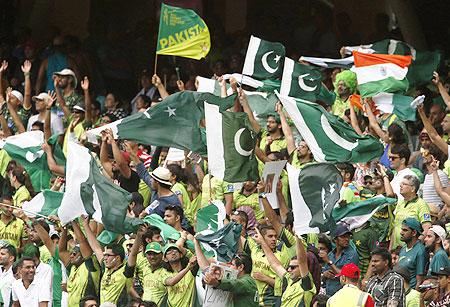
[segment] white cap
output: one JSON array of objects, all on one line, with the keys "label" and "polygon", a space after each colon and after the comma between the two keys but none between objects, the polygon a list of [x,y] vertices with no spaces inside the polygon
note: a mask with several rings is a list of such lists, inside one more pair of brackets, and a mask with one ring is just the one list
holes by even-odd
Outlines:
[{"label": "white cap", "polygon": [[446,238],[446,231],[442,226],[436,225],[434,225],[429,228],[429,231],[433,231],[441,240],[442,245],[443,244]]},{"label": "white cap", "polygon": [[23,101],[23,97],[22,93],[18,92],[20,91],[14,90],[12,92],[11,90],[11,95],[15,96],[22,104]]},{"label": "white cap", "polygon": [[74,86],[76,89],[77,85],[77,79],[75,73],[70,69],[66,68],[58,72],[56,72],[52,75],[65,76],[71,76],[74,80]]},{"label": "white cap", "polygon": [[33,96],[32,99],[34,101],[39,100],[44,101],[46,102],[50,100],[51,98],[47,93],[43,92],[36,96]]}]

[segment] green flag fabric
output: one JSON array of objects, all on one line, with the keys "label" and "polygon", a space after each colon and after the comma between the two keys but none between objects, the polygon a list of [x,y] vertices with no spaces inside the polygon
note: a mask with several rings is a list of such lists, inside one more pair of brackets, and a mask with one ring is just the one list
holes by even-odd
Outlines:
[{"label": "green flag fabric", "polygon": [[280,100],[301,135],[303,139],[308,145],[316,161],[322,162],[326,161],[331,162],[350,162],[354,163],[363,162],[367,162],[376,159],[382,155],[384,148],[380,141],[372,136],[359,136],[352,127],[340,118],[329,113],[324,108],[317,104],[303,100],[279,95]]},{"label": "green flag fabric", "polygon": [[256,37],[251,36],[244,63],[242,74],[247,75],[260,80],[267,79],[275,79],[281,76],[283,63],[285,54],[285,47],[280,43],[266,41]]},{"label": "green flag fabric", "polygon": [[394,198],[378,197],[374,197],[363,201],[353,202],[341,207],[337,206],[333,209],[332,214],[333,219],[337,222],[345,223],[349,228],[351,230],[358,228],[365,224],[373,215],[375,213],[389,204],[395,204],[398,200]]},{"label": "green flag fabric", "polygon": [[220,201],[213,201],[213,203],[206,206],[198,210],[196,214],[196,225],[195,229],[197,233],[201,233],[204,234],[214,232],[218,230],[223,227],[223,222],[226,217],[226,212],[224,204]]},{"label": "green flag fabric", "polygon": [[343,180],[339,170],[332,164],[328,163],[315,163],[306,165],[303,169],[298,169],[289,164],[287,166],[291,198],[297,201],[292,202],[294,219],[294,230],[297,235],[312,233],[326,232],[333,230],[336,224],[331,212],[340,198],[340,190],[343,184]]},{"label": "green flag fabric", "polygon": [[160,22],[156,54],[167,55],[172,55],[196,59],[205,58],[210,49],[210,34],[206,24],[193,10],[180,8],[167,5],[162,3],[160,18]]},{"label": "green flag fabric", "polygon": [[266,125],[267,120],[267,116],[276,114],[275,110],[275,106],[278,99],[275,94],[271,93],[255,92],[250,92],[244,91],[247,96],[247,100],[251,110],[253,111],[253,115],[260,125],[263,127]]},{"label": "green flag fabric", "polygon": [[232,183],[258,179],[258,166],[254,151],[256,143],[256,135],[251,126],[246,113],[242,112],[221,112],[218,105],[213,105],[205,102],[206,135],[208,148],[208,166],[210,174],[225,181]]},{"label": "green flag fabric", "polygon": [[7,152],[11,159],[15,160],[25,168],[30,177],[31,182],[35,191],[40,191],[49,188],[52,175],[48,167],[46,156],[41,147],[44,142],[44,135],[42,131],[31,131],[11,136],[7,138],[0,143],[0,148]]},{"label": "green flag fabric", "polygon": [[204,116],[204,101],[219,106],[219,110],[225,110],[233,106],[236,95],[231,95],[225,98],[221,98],[209,93],[200,93],[189,91],[183,91],[171,95],[156,105],[148,109],[144,112],[140,112],[104,126],[87,131],[88,140],[93,143],[97,143],[97,138],[105,128],[111,128],[116,138],[130,140],[143,144],[147,144],[157,146],[171,147],[196,152],[202,155],[206,155],[206,145],[202,140],[202,135],[200,125],[200,121]]},{"label": "green flag fabric", "polygon": [[197,240],[202,243],[202,247],[208,252],[214,252],[217,260],[223,262],[228,262],[232,261],[238,250],[240,237],[242,226],[234,222],[230,222],[222,228],[215,232],[210,234],[204,235],[197,235]]},{"label": "green flag fabric", "polygon": [[94,159],[87,148],[79,145],[73,142],[68,142],[68,149],[66,175],[66,189],[60,206],[58,210],[58,215],[62,224],[66,224],[83,214],[87,214],[92,217],[98,222],[103,224],[105,229],[113,232],[122,234],[134,232],[144,222],[140,219],[127,217],[127,208],[131,200],[131,194],[127,191],[121,188],[103,175]]},{"label": "green flag fabric", "polygon": [[30,201],[24,202],[22,207],[24,211],[27,216],[32,217],[36,216],[36,213],[47,216],[56,214],[58,208],[60,207],[63,196],[64,193],[59,192],[46,189],[34,196]]},{"label": "green flag fabric", "polygon": [[280,92],[281,95],[295,97],[315,102],[322,86],[322,76],[320,71],[313,67],[298,63],[286,56],[284,63]]},{"label": "green flag fabric", "polygon": [[415,98],[399,94],[389,93],[380,93],[372,97],[372,99],[376,106],[378,110],[384,113],[391,113],[395,114],[403,121],[416,121],[416,109],[410,106],[414,99]]}]

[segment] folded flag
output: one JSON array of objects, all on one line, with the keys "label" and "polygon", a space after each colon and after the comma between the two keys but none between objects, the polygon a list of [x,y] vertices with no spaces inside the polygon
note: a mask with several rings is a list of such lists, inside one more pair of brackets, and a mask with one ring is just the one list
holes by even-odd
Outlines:
[{"label": "folded flag", "polygon": [[213,252],[217,260],[223,262],[231,262],[234,257],[238,251],[239,242],[242,226],[234,222],[230,222],[222,228],[215,232],[210,234],[204,235],[197,235],[197,239],[201,244],[204,249],[208,252]]},{"label": "folded flag", "polygon": [[363,136],[358,135],[352,127],[340,118],[331,114],[318,104],[299,99],[278,95],[279,98],[303,139],[308,145],[316,161],[343,162],[350,162],[354,163],[363,162],[367,162],[377,158],[383,153],[384,148],[380,141],[372,136],[367,135]]},{"label": "folded flag", "polygon": [[341,207],[337,206],[333,209],[332,214],[334,221],[344,223],[348,226],[350,230],[358,228],[365,224],[373,215],[375,213],[389,204],[395,204],[398,200],[394,198],[378,197],[374,197],[363,201],[353,202]]},{"label": "folded flag", "polygon": [[206,234],[212,233],[217,231],[224,226],[223,222],[226,217],[226,210],[224,204],[220,201],[216,200],[210,204],[198,210],[196,214],[196,227],[195,229],[197,233]]},{"label": "folded flag", "polygon": [[281,76],[283,63],[285,54],[285,47],[280,43],[266,41],[256,37],[251,36],[244,63],[242,74],[250,76],[257,79],[275,79]]},{"label": "folded flag", "polygon": [[[221,97],[221,88],[220,84],[218,80],[206,78],[199,76],[196,77],[197,87],[197,92],[210,93],[215,95],[216,96]],[[229,84],[227,84],[227,95],[231,95],[233,93]]]},{"label": "folded flag", "polygon": [[134,232],[144,222],[140,219],[127,217],[127,209],[131,199],[131,194],[114,183],[103,175],[98,166],[96,161],[87,148],[79,145],[73,142],[68,142],[68,149],[66,175],[66,190],[62,199],[61,204],[58,210],[58,215],[63,225],[75,219],[83,214],[87,214],[92,217],[98,222],[103,224],[105,229],[113,232],[122,234]]},{"label": "folded flag", "polygon": [[285,56],[280,92],[281,95],[294,97],[312,101],[316,101],[317,96],[320,92],[322,85],[322,76],[320,71],[314,67],[295,62],[295,61]]},{"label": "folded flag", "polygon": [[328,163],[316,163],[307,165],[303,169],[298,169],[287,163],[287,168],[291,198],[297,200],[292,203],[294,219],[294,230],[297,235],[332,231],[336,224],[332,216],[332,210],[340,198],[340,190],[343,184],[343,180],[339,170],[332,164]]},{"label": "folded flag", "polygon": [[160,21],[156,54],[165,55],[172,55],[196,59],[205,58],[210,49],[210,34],[207,26],[203,20],[192,10],[167,5],[162,3],[160,15]]},{"label": "folded flag", "polygon": [[24,209],[24,213],[29,217],[34,217],[38,214],[46,216],[52,215],[56,215],[57,210],[60,206],[64,193],[59,192],[46,189],[39,193],[30,200],[23,203],[22,209]]},{"label": "folded flag", "polygon": [[208,166],[210,174],[216,177],[231,183],[236,182],[243,182],[249,180],[256,180],[259,178],[257,161],[254,153],[254,149],[256,145],[256,134],[251,126],[246,113],[242,112],[233,112],[221,111],[218,105],[209,104],[205,101],[206,136],[208,148]]},{"label": "folded flag", "polygon": [[44,152],[41,148],[44,142],[44,135],[42,131],[30,131],[8,137],[4,140],[0,141],[0,148],[7,152],[11,159],[15,160],[24,167],[30,177],[31,182],[35,191],[39,191],[50,188],[50,180],[52,175],[48,167],[46,156]]},{"label": "folded flag", "polygon": [[301,56],[299,60],[307,62],[312,64],[318,66],[325,68],[341,68],[350,69],[353,65],[354,61],[353,56],[341,59],[320,58],[316,57],[309,57]]},{"label": "folded flag", "polygon": [[409,85],[408,81],[406,78],[408,71],[408,67],[411,63],[411,56],[393,55],[371,54],[361,53],[354,51],[355,66],[354,70],[357,76],[358,86],[362,97],[368,97],[373,96],[379,93],[386,92],[390,93],[395,92],[403,92],[407,90]]},{"label": "folded flag", "polygon": [[87,131],[88,140],[93,143],[97,143],[97,138],[103,129],[111,128],[116,138],[130,140],[143,144],[147,144],[157,146],[171,147],[196,152],[203,155],[206,154],[206,145],[202,140],[200,121],[204,116],[204,108],[203,103],[206,101],[211,104],[218,105],[220,110],[225,110],[233,106],[236,95],[232,95],[225,98],[221,98],[209,93],[200,93],[189,91],[184,91],[170,95],[157,105],[150,108],[143,112],[137,113],[122,119],[98,128]]}]

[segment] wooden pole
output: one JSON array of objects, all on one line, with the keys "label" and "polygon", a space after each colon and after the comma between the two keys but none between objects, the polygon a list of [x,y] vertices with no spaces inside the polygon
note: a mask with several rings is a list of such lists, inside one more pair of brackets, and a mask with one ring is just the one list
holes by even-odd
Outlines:
[{"label": "wooden pole", "polygon": [[157,64],[158,54],[155,54],[154,69],[154,76],[157,72]]}]

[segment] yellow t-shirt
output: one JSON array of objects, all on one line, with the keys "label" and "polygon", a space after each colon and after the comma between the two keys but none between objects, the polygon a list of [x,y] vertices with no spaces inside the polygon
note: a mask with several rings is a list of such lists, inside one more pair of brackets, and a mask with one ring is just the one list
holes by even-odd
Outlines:
[{"label": "yellow t-shirt", "polygon": [[117,305],[123,304],[127,299],[128,293],[132,285],[133,269],[130,268],[125,264],[113,272],[111,269],[106,269],[101,279],[100,286],[100,304],[103,304],[105,302],[111,302]]},{"label": "yellow t-shirt", "polygon": [[26,236],[25,231],[25,226],[23,220],[14,217],[8,224],[5,224],[0,218],[0,240],[4,240],[8,242],[16,248],[19,248],[21,244],[21,239]]},{"label": "yellow t-shirt", "polygon": [[21,208],[24,201],[27,201],[31,199],[31,196],[27,188],[23,185],[18,188],[13,196],[13,205],[17,207]]},{"label": "yellow t-shirt", "polygon": [[[83,122],[78,123],[73,130],[73,132],[77,140],[79,140],[84,132],[85,132],[85,121],[81,121]],[[63,144],[63,152],[67,157],[67,145],[70,133],[68,128],[67,127],[65,134]],[[71,119],[69,124],[69,128],[71,126],[73,119]]]},{"label": "yellow t-shirt", "polygon": [[[166,286],[168,295],[167,302],[169,307],[188,306],[192,306],[194,300],[195,288],[195,277],[190,270],[178,283],[172,286]],[[177,274],[176,272],[168,272],[168,274],[165,278],[171,277]]]},{"label": "yellow t-shirt", "polygon": [[[224,194],[230,193],[234,193],[234,185],[227,182],[212,176],[212,178],[209,174],[206,174],[203,179],[202,186],[202,193],[201,206],[202,208],[206,206],[210,203],[210,199],[215,200],[219,200],[224,201]],[[211,193],[210,188],[209,179],[211,177]]]},{"label": "yellow t-shirt", "polygon": [[78,306],[81,299],[85,296],[89,294],[98,296],[100,277],[100,266],[95,256],[91,256],[91,257],[85,260],[81,265],[77,267],[73,265],[70,268],[70,272],[67,281],[67,291],[69,295],[68,302],[68,307]]},{"label": "yellow t-shirt", "polygon": [[167,289],[164,283],[165,279],[172,275],[167,270],[161,267],[154,271],[153,272],[149,266],[144,273],[143,281],[142,283],[144,292],[142,298],[145,301],[150,301],[155,302],[159,307],[164,300],[167,293]]},{"label": "yellow t-shirt", "polygon": [[254,212],[256,220],[260,220],[264,218],[265,214],[263,210],[261,210],[259,203],[259,198],[258,193],[254,193],[248,196],[243,195],[240,191],[235,191],[233,195],[233,209],[235,210],[242,206],[248,206],[252,208]]}]

